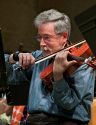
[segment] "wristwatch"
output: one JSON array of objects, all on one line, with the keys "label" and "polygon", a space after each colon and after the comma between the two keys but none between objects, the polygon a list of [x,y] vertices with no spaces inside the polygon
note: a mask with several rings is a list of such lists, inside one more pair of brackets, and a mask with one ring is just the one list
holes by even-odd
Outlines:
[{"label": "wristwatch", "polygon": [[17,52],[13,53],[13,60],[15,61],[19,61],[19,57],[18,54],[19,56],[19,51],[15,51]]}]

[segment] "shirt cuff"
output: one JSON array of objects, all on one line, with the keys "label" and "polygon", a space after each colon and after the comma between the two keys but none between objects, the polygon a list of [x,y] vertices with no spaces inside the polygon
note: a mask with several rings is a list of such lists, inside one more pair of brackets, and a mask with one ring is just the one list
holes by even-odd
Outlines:
[{"label": "shirt cuff", "polygon": [[65,92],[63,91],[67,92],[69,88],[69,86],[66,80],[62,78],[61,80],[53,81],[52,82],[53,86],[53,90],[57,91],[58,92],[62,91]]}]

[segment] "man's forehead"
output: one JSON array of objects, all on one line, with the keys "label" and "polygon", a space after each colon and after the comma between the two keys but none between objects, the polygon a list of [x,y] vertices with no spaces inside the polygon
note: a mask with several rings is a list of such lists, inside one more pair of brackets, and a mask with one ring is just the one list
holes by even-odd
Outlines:
[{"label": "man's forehead", "polygon": [[47,22],[45,23],[41,23],[38,28],[43,27],[45,27],[50,26],[48,27],[53,26],[55,25],[55,22]]},{"label": "man's forehead", "polygon": [[38,28],[38,33],[48,34],[52,33],[50,34],[55,34],[54,25],[53,23],[48,23],[44,24],[41,24]]}]

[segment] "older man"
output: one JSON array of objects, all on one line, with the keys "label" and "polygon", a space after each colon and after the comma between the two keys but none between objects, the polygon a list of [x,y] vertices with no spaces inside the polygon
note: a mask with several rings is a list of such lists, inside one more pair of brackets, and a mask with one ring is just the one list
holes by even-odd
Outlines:
[{"label": "older man", "polygon": [[[39,14],[35,19],[35,25],[38,31],[36,38],[40,45],[41,50],[40,51],[38,50],[34,52],[30,53],[18,53],[19,61],[19,63],[22,67],[22,71],[30,81],[30,87],[28,105],[28,110],[29,116],[26,124],[33,125],[87,125],[90,119],[90,106],[93,99],[94,88],[95,74],[94,70],[86,64],[83,64],[79,67],[77,67],[77,62],[74,60],[69,61],[67,58],[70,54],[70,52],[68,51],[62,51],[56,54],[56,55],[53,59],[49,59],[42,62],[38,64],[35,64],[36,59],[51,54],[68,46],[70,34],[71,26],[69,17],[65,14],[58,11],[54,9],[50,9]],[[51,82],[52,83],[52,87],[51,92],[48,87],[45,83],[40,77],[40,73],[45,67],[49,65],[50,61],[51,60],[52,60],[53,66],[53,78]],[[16,54],[11,54],[9,58],[9,63],[15,63],[15,58]],[[18,73],[19,75],[19,70]]]}]

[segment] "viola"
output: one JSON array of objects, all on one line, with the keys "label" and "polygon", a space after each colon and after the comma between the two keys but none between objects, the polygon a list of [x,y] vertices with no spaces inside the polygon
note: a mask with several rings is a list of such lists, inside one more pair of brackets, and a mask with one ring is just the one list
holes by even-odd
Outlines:
[{"label": "viola", "polygon": [[[76,60],[77,61],[79,66],[83,63],[84,63],[84,61],[86,62],[85,63],[94,68],[95,69],[96,69],[96,65],[94,64],[96,64],[96,60],[94,59],[90,61],[91,60],[87,60],[87,57],[88,59],[91,55],[92,57],[92,52],[86,41],[83,41],[81,46],[78,47],[74,46],[74,45],[63,50],[69,50],[71,54],[71,56],[69,56],[69,59],[72,60]],[[53,63],[49,64],[40,74],[40,78],[45,81],[45,83],[49,88],[50,89],[52,87],[51,82],[53,74]],[[56,54],[53,54],[53,56],[51,54],[51,56],[50,59],[51,58],[56,55],[58,53],[54,53]],[[47,57],[48,59],[49,57],[50,56]],[[85,61],[86,59],[87,61]]]},{"label": "viola", "polygon": [[[71,56],[69,56],[69,60],[76,60],[78,62],[78,66],[79,66],[83,63],[86,63],[87,64],[96,70],[96,59],[94,58],[93,57],[91,61],[87,59],[89,57],[93,55],[92,51],[91,50],[86,41],[87,40],[84,40],[78,43],[74,44],[73,44],[69,46],[66,48],[60,50],[52,54],[45,57],[40,58],[40,59],[35,61],[35,64],[37,64],[41,62],[54,57],[58,52],[63,51],[69,50],[71,54]],[[51,80],[52,80],[53,72],[53,63],[49,64],[40,74],[40,78],[44,81],[46,81],[43,83],[46,83],[47,87],[48,85],[49,91],[52,87]],[[13,59],[16,61],[18,61],[19,59],[18,54],[16,54],[16,58],[17,59],[17,58],[18,56],[18,60]],[[21,65],[20,68],[21,69],[22,69]]]}]

